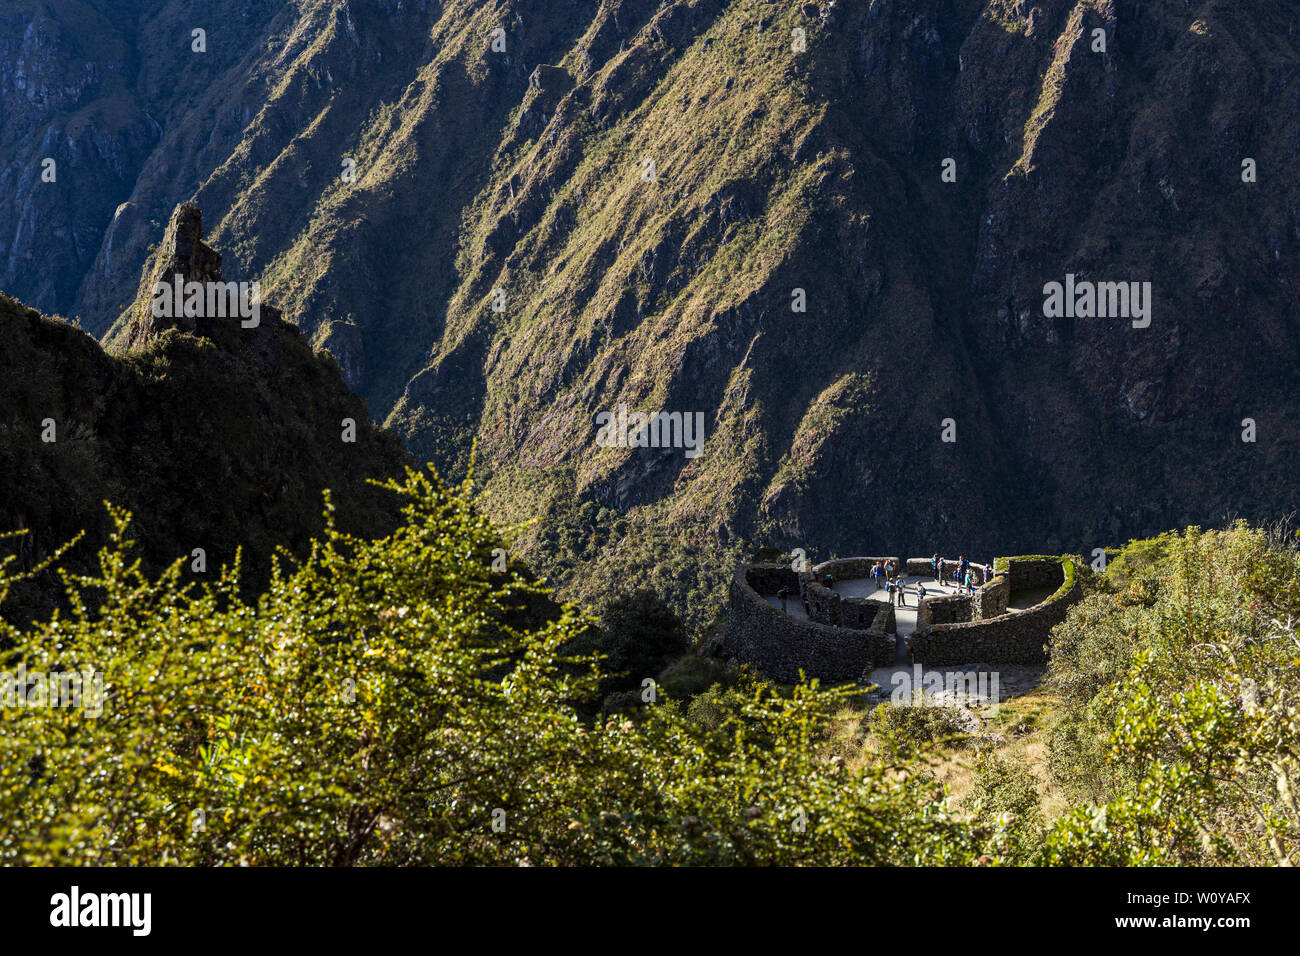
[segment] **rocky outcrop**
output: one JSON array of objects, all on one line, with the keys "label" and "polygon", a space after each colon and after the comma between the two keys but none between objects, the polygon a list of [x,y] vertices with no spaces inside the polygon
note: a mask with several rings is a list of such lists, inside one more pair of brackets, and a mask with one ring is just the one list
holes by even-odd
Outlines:
[{"label": "rocky outcrop", "polygon": [[[367,480],[400,476],[409,461],[396,438],[374,426],[363,403],[346,387],[333,360],[316,352],[268,305],[255,329],[211,316],[136,316],[130,348],[106,351],[89,335],[65,321],[47,318],[0,293],[0,349],[14,372],[0,378],[0,530],[27,529],[22,539],[0,541],[0,557],[13,549],[24,571],[84,530],[86,536],[63,565],[72,570],[88,569],[111,526],[104,500],[135,514],[131,534],[148,569],[154,573],[180,559],[197,582],[210,581],[242,554],[242,582],[251,592],[266,582],[274,550],[282,546],[298,554],[324,529],[322,490],[329,489],[337,525],[359,535],[384,535],[397,523],[396,502]],[[146,271],[144,290],[154,275],[176,270],[187,280],[221,281],[221,256],[205,244],[197,208],[177,208],[153,269]],[[20,583],[3,613],[17,617],[48,612],[62,588],[51,574]]]},{"label": "rocky outcrop", "polygon": [[166,314],[160,315],[153,309],[155,285],[171,286],[177,280],[183,285],[190,283],[222,283],[221,255],[202,241],[202,218],[199,209],[192,204],[186,203],[178,206],[172,215],[151,269],[146,269],[132,314],[128,318],[128,329],[124,343],[127,347],[138,347],[170,327],[212,338],[215,317],[206,316],[206,297],[196,310],[187,310],[180,304],[172,302],[170,289]]}]

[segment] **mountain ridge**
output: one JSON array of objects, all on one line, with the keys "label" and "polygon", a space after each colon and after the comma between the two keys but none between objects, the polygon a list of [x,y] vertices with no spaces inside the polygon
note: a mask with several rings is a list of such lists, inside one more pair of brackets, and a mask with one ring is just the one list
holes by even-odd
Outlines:
[{"label": "mountain ridge", "polygon": [[[373,3],[315,0],[284,7],[213,5],[208,59],[189,54],[179,3],[136,2],[142,45],[168,57],[141,56],[140,91],[164,128],[77,297],[105,332],[136,283],[121,263],[137,254],[159,209],[194,197],[214,217],[213,239],[255,274],[414,453],[453,474],[464,469],[474,441],[496,518],[544,517],[520,548],[579,592],[637,574],[674,593],[718,593],[734,550],[760,543],[841,553],[867,539],[888,550],[1073,551],[1236,514],[1262,520],[1293,508],[1300,430],[1286,402],[1296,357],[1294,287],[1300,196],[1283,174],[1300,156],[1295,10],[1284,3],[931,0],[785,5],[761,2]],[[618,406],[707,413],[709,442],[697,461],[659,449],[595,448],[594,417]],[[1153,324],[1045,317],[1040,289],[1071,274],[1086,279],[1153,282]],[[195,63],[196,80],[161,89],[165,63]],[[692,556],[673,572],[657,569],[676,548]],[[1244,418],[1260,423],[1257,443],[1240,441]],[[790,312],[794,289],[804,290],[808,312]],[[1244,159],[1258,163],[1258,181],[1242,182]],[[950,418],[958,441],[940,440]]]}]

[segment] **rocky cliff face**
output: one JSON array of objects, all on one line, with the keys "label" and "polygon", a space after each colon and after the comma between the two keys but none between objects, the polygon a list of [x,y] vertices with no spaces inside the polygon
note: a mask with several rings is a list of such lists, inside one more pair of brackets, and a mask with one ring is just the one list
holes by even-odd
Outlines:
[{"label": "rocky cliff face", "polygon": [[[566,520],[575,499],[605,515],[582,547],[540,534],[523,542],[537,562],[587,567],[576,582],[652,573],[669,549],[710,572],[668,571],[663,587],[708,588],[722,581],[720,556],[741,539],[825,549],[1083,550],[1172,525],[1288,511],[1296,499],[1294,388],[1300,139],[1299,10],[1283,0],[884,0],[806,3],[622,0],[216,3],[196,22],[183,2],[135,0],[122,52],[92,56],[8,13],[0,43],[37,51],[49,98],[20,141],[5,123],[9,175],[31,176],[41,137],[120,89],[119,133],[87,123],[126,172],[97,208],[74,215],[62,193],[28,193],[0,215],[12,283],[122,343],[146,248],[176,203],[193,198],[209,213],[213,239],[265,287],[419,456],[461,467],[474,440],[498,517]],[[706,451],[597,446],[596,415],[619,408],[705,414]],[[1044,286],[1076,281],[1150,284],[1150,324],[1045,308]],[[98,247],[53,233],[93,214]],[[67,25],[81,4],[49,2],[43,20]],[[8,105],[21,75],[6,55],[2,89]],[[207,53],[190,51],[191,29],[207,25]],[[1245,418],[1256,422],[1257,442],[1241,441]],[[62,257],[53,278],[32,264]]]},{"label": "rocky cliff face", "polygon": [[120,205],[128,198],[160,131],[134,90],[137,55],[130,37],[131,3],[120,4],[120,17],[105,4],[12,1],[0,8],[0,287],[51,312],[74,314],[82,307],[79,291],[99,255],[124,278],[139,268],[143,245],[121,257],[106,233]]},{"label": "rocky cliff face", "polygon": [[[104,501],[134,513],[131,535],[153,572],[181,558],[196,581],[209,581],[239,557],[248,587],[264,584],[277,546],[299,553],[324,529],[322,489],[330,489],[340,528],[367,535],[382,535],[396,522],[396,501],[366,480],[400,475],[409,460],[394,437],[372,425],[362,402],[345,386],[335,362],[312,349],[272,306],[263,306],[257,327],[244,328],[239,317],[153,315],[147,305],[154,278],[180,275],[183,282],[221,283],[221,256],[203,242],[199,210],[184,204],[175,211],[139,295],[144,308],[132,317],[127,347],[107,354],[93,338],[65,321],[47,318],[0,293],[0,346],[13,371],[0,380],[0,529],[26,529],[25,536],[0,542],[0,554],[15,549],[21,569],[29,569],[84,529],[88,534],[64,563],[74,569],[86,567],[112,527]],[[7,616],[44,612],[61,589],[52,575],[42,575],[5,608]]]}]

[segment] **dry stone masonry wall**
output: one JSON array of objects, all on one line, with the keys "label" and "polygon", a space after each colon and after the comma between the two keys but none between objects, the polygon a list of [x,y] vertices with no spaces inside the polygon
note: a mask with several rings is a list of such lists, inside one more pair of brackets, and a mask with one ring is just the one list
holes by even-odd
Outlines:
[{"label": "dry stone masonry wall", "polygon": [[830,681],[856,680],[868,669],[892,663],[895,659],[894,620],[893,609],[879,603],[867,630],[797,619],[769,603],[764,596],[775,594],[784,586],[792,589],[791,601],[799,601],[800,575],[787,567],[771,563],[740,567],[733,578],[730,595],[730,615],[724,641],[737,659],[752,664],[765,675],[779,681],[797,681],[801,670],[807,677]]},{"label": "dry stone masonry wall", "polygon": [[[970,621],[956,623],[925,622],[918,616],[918,629],[908,640],[910,660],[928,665],[944,665],[983,661],[996,664],[1041,664],[1047,660],[1047,645],[1052,627],[1063,620],[1068,609],[1080,596],[1073,563],[1066,558],[1008,558],[1006,574],[998,573],[991,582],[977,592],[971,604],[980,610]],[[1013,592],[1055,587],[1055,591],[1042,602],[1024,610],[1008,609],[1007,602]]]},{"label": "dry stone masonry wall", "polygon": [[1007,612],[1010,598],[1010,585],[1006,575],[998,574],[988,583],[977,589],[972,599],[972,620],[984,620],[994,618]]},{"label": "dry stone masonry wall", "polygon": [[918,611],[918,628],[924,624],[945,624],[966,622],[972,620],[972,598],[968,595],[944,595],[935,597],[928,597],[921,601]]},{"label": "dry stone masonry wall", "polygon": [[[895,661],[895,612],[889,604],[864,598],[847,598],[820,583],[827,573],[836,581],[868,578],[876,561],[898,561],[894,558],[861,557],[827,561],[802,574],[780,564],[757,564],[738,568],[731,585],[730,614],[724,641],[737,659],[754,664],[765,675],[783,681],[797,680],[800,672],[827,681],[855,680],[871,667],[888,666]],[[1045,661],[1051,628],[1061,621],[1080,593],[1073,563],[1065,558],[1031,556],[998,559],[993,578],[970,595],[947,595],[925,598],[917,610],[917,631],[907,639],[909,661],[929,665],[961,664],[976,661],[1011,664],[1037,664]],[[791,590],[790,600],[806,606],[809,621],[785,613],[764,599],[786,586]],[[1054,588],[1049,597],[1028,609],[1009,608],[1013,593]],[[930,558],[911,558],[904,565],[909,576],[929,575]],[[944,563],[951,576],[956,574],[956,562]],[[972,564],[983,580],[985,566]]]}]

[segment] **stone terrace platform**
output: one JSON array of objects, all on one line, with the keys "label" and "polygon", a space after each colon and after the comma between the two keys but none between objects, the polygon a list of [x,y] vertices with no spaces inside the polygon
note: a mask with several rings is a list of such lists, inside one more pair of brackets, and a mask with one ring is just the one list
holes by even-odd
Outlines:
[{"label": "stone terrace platform", "polygon": [[[739,567],[733,580],[729,619],[723,642],[736,656],[776,680],[797,680],[800,673],[830,681],[862,680],[872,669],[914,663],[933,665],[975,662],[1040,667],[1047,661],[1049,634],[1080,594],[1073,561],[1064,557],[1026,556],[997,559],[988,576],[984,564],[970,564],[980,583],[972,595],[952,584],[938,584],[928,558],[897,559],[868,557],[836,559],[799,572],[782,564],[758,564]],[[900,603],[890,606],[887,591],[868,575],[877,560],[898,560],[904,589]],[[954,579],[957,563],[945,560],[945,580]],[[777,593],[784,588],[789,592],[784,613]],[[926,586],[926,598],[918,602],[918,584]],[[821,582],[830,575],[830,588]]]},{"label": "stone terrace platform", "polygon": [[[964,591],[952,584],[940,585],[934,576],[907,575],[900,577],[905,589],[895,609],[895,623],[894,632],[900,637],[911,635],[916,630],[918,605],[920,600],[917,587],[920,583],[925,586],[927,598],[942,595],[959,595]],[[862,598],[877,601],[883,604],[889,604],[888,591],[869,578],[852,578],[834,582],[831,590],[847,598]],[[787,601],[787,615],[802,620],[809,619],[797,594]],[[768,603],[779,609],[781,602],[777,595],[763,595]]]}]

